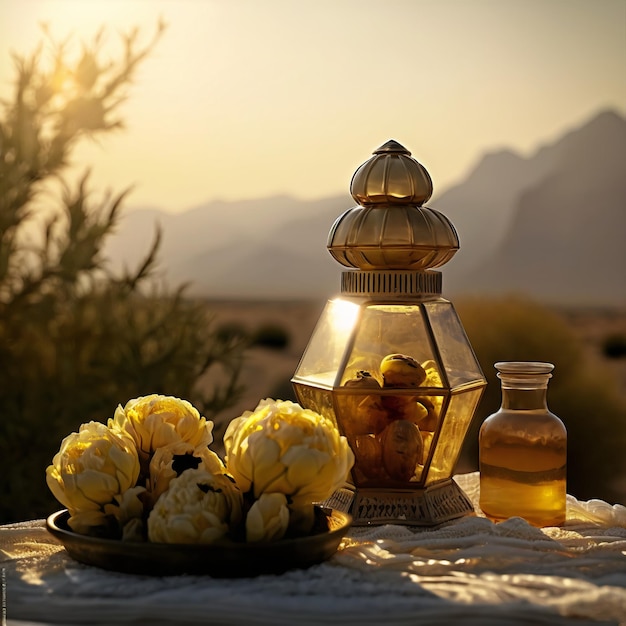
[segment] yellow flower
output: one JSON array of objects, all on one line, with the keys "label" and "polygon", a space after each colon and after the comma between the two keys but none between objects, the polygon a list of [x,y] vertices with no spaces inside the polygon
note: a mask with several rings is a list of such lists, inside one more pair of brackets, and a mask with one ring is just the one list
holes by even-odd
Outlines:
[{"label": "yellow flower", "polygon": [[150,462],[147,486],[150,498],[153,503],[168,489],[170,482],[185,470],[201,468],[213,474],[225,473],[226,469],[218,455],[207,447],[194,448],[191,443],[180,441],[155,450]]},{"label": "yellow flower", "polygon": [[264,493],[252,505],[247,514],[245,526],[246,526],[246,540],[249,542],[269,542],[281,539],[285,534],[289,525],[290,516],[286,496],[280,493]]},{"label": "yellow flower", "polygon": [[195,543],[208,544],[218,540],[241,521],[243,500],[241,492],[230,477],[224,474],[212,474],[203,469],[189,469],[171,481],[168,489],[158,499],[148,517],[148,537],[150,541],[164,543]]},{"label": "yellow flower", "polygon": [[104,424],[93,421],[80,426],[79,431],[70,434],[63,440],[59,451],[54,457],[52,463],[46,470],[46,481],[53,494],[70,512],[70,526],[86,531],[89,527],[102,525],[105,521],[104,506],[111,503],[136,484],[139,473],[139,464],[138,455],[132,440],[108,428]]},{"label": "yellow flower", "polygon": [[143,541],[145,539],[144,534],[144,521],[143,517],[145,506],[144,504],[145,490],[144,486],[136,486],[115,497],[114,503],[105,505],[104,510],[105,514],[115,517],[120,526],[123,540]]},{"label": "yellow flower", "polygon": [[205,419],[188,401],[169,396],[153,394],[128,401],[124,407],[118,405],[113,418],[109,420],[109,428],[122,430],[132,437],[138,450],[142,473],[147,476],[150,459],[158,448],[183,441],[189,443],[195,448],[207,446],[213,441],[212,431],[213,423]]},{"label": "yellow flower", "polygon": [[354,462],[354,457],[345,438],[341,436],[330,420],[293,402],[267,399],[260,402],[255,411],[246,413],[229,424],[224,437],[227,469],[233,476],[243,492],[251,492],[256,500],[264,493],[281,493],[288,497],[291,508],[299,508],[305,505],[324,500],[343,485]]}]

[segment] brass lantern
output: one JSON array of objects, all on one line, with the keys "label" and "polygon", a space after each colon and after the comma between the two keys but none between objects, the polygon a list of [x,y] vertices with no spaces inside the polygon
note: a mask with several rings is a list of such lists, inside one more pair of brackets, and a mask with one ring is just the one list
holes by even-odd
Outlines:
[{"label": "brass lantern", "polygon": [[449,261],[459,248],[458,236],[451,222],[440,212],[422,205],[432,196],[432,181],[426,169],[397,141],[388,141],[354,173],[350,191],[358,205],[342,214],[334,223],[327,238],[330,254],[347,269],[341,276],[341,296],[328,301],[291,381],[300,404],[330,418],[347,438],[356,457],[349,484],[333,495],[326,505],[351,513],[355,525],[398,523],[410,525],[432,525],[473,512],[472,504],[452,478],[464,439],[487,383],[452,303],[441,296],[441,273],[433,270]]}]

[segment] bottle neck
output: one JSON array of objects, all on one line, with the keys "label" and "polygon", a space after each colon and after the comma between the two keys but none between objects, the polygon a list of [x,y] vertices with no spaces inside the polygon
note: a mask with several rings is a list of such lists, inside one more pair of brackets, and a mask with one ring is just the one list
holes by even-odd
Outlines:
[{"label": "bottle neck", "polygon": [[509,388],[502,385],[502,409],[517,410],[526,410],[547,409],[547,388]]},{"label": "bottle neck", "polygon": [[498,377],[501,381],[502,399],[502,409],[519,410],[526,410],[547,409],[547,393],[548,383],[554,366],[550,363],[538,362],[499,362],[494,365],[498,371]]}]

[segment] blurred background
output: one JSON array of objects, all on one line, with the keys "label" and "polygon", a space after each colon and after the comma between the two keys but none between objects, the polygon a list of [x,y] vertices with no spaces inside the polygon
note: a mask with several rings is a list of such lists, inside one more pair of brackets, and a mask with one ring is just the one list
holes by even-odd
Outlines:
[{"label": "blurred background", "polygon": [[226,423],[265,396],[292,398],[289,381],[327,298],[338,293],[341,268],[324,249],[333,220],[354,204],[349,192],[350,177],[377,147],[393,137],[429,170],[435,191],[428,205],[447,214],[459,232],[462,250],[443,268],[444,294],[454,302],[490,383],[457,469],[476,469],[476,436],[482,419],[498,407],[500,391],[492,363],[499,360],[548,360],[556,365],[548,400],[569,431],[568,491],[583,499],[596,497],[626,504],[626,175],[626,2],[622,0],[353,0],[302,2],[283,0],[4,0],[0,6],[1,177],[0,182],[0,460],[3,465],[0,522],[44,516],[55,508],[42,476],[63,436],[90,419],[107,420],[119,402],[154,392],[187,397],[215,422],[216,446]]}]

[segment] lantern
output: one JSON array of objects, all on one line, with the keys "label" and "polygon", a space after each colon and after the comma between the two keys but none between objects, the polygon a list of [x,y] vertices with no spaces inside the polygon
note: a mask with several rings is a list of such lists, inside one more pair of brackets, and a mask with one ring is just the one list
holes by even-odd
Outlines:
[{"label": "lantern", "polygon": [[341,295],[327,302],[291,381],[300,404],[330,418],[347,438],[356,458],[349,483],[325,504],[352,514],[354,525],[397,523],[412,525],[432,525],[473,512],[473,505],[452,478],[461,447],[487,382],[451,302],[442,297],[441,273],[433,269],[446,263],[460,248],[454,225],[441,213],[423,205],[432,195],[432,181],[426,169],[399,142],[387,141],[354,173],[350,191],[358,206],[345,211],[333,224],[328,237],[329,254],[348,269],[341,274]]}]

